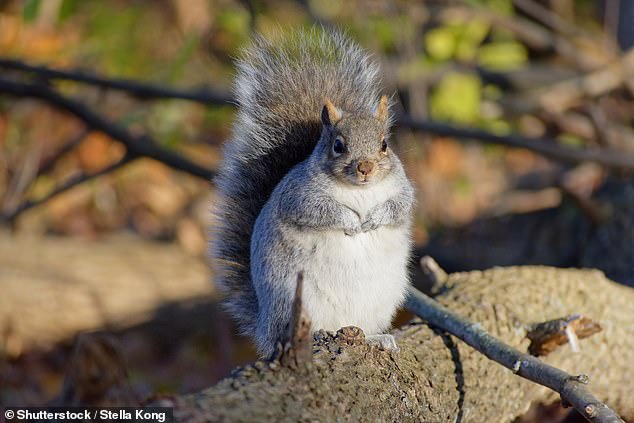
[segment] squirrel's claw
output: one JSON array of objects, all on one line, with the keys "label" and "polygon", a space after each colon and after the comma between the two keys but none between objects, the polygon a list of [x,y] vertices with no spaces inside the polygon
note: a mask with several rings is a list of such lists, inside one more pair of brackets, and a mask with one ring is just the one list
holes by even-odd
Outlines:
[{"label": "squirrel's claw", "polygon": [[400,352],[400,348],[397,343],[393,335],[389,334],[379,334],[377,335],[367,335],[365,340],[368,345],[373,345],[378,347],[383,350],[396,353]]},{"label": "squirrel's claw", "polygon": [[379,225],[379,224],[370,219],[369,219],[361,225],[361,230],[362,232],[366,232],[377,229]]},{"label": "squirrel's claw", "polygon": [[362,227],[360,226],[356,226],[358,227],[344,229],[344,234],[347,236],[353,236],[357,234],[362,231]]}]

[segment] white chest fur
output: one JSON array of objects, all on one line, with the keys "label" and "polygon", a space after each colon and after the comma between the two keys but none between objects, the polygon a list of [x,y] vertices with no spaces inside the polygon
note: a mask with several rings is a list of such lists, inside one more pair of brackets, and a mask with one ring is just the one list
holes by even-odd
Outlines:
[{"label": "white chest fur", "polygon": [[[409,227],[392,227],[382,226],[375,230],[350,236],[345,235],[342,231],[325,231],[303,232],[297,241],[313,252],[305,264],[305,280],[303,301],[315,329],[336,330],[343,326],[352,325],[360,327],[368,334],[381,333],[389,327],[394,313],[403,300],[408,282],[407,265],[410,247]],[[375,186],[357,187],[338,186],[334,195],[336,200],[356,211],[363,218],[371,208],[386,201],[397,192],[395,182],[387,178]]]},{"label": "white chest fur", "polygon": [[398,192],[401,187],[397,183],[396,177],[388,175],[381,181],[375,184],[364,186],[356,186],[339,183],[335,183],[332,195],[335,200],[357,212],[363,219],[369,210],[375,206],[383,203]]}]

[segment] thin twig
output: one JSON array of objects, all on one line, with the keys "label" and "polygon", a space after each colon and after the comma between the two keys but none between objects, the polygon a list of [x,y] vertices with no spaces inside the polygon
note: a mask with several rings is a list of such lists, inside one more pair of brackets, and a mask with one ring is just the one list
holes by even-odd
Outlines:
[{"label": "thin twig", "polygon": [[461,128],[427,120],[417,120],[401,114],[397,119],[397,125],[427,132],[437,135],[465,139],[473,139],[495,144],[519,148],[524,148],[535,152],[552,159],[566,163],[596,162],[610,169],[630,171],[634,170],[634,156],[621,152],[593,148],[589,149],[580,149],[567,147],[560,144],[555,140],[529,138],[519,135],[497,135],[486,131],[473,128]]},{"label": "thin twig", "polygon": [[[525,148],[555,160],[571,163],[577,163],[587,161],[595,162],[612,169],[623,171],[634,170],[634,158],[623,153],[598,149],[575,149],[561,146],[555,140],[537,139],[514,135],[497,135],[481,130],[473,128],[460,128],[428,120],[417,120],[405,115],[398,115],[397,124],[408,128],[425,131],[437,135],[480,140],[486,142],[521,148]],[[3,67],[30,72],[52,79],[59,78],[98,85],[102,87],[123,90],[142,97],[151,98],[167,98],[182,99],[200,102],[206,104],[233,104],[232,99],[225,95],[219,96],[205,91],[184,91],[172,88],[158,87],[133,81],[116,79],[112,80],[97,77],[83,73],[57,70],[42,66],[31,66],[16,60],[0,59],[0,67]],[[4,91],[2,84],[13,84],[14,92],[18,84],[24,89],[29,86],[30,95],[48,100],[51,95],[46,92],[37,94],[32,91],[42,90],[43,85],[35,84],[24,84],[16,82],[4,81],[0,79],[0,92]],[[96,127],[114,138],[119,139],[101,128]]]},{"label": "thin twig", "polygon": [[[634,158],[621,152],[609,151],[602,149],[575,149],[559,145],[556,140],[538,139],[514,135],[497,135],[483,130],[472,128],[461,128],[428,120],[417,120],[405,115],[398,115],[397,124],[401,126],[424,131],[437,135],[478,140],[501,145],[528,149],[537,153],[556,160],[569,163],[576,163],[588,161],[598,163],[608,168],[623,171],[629,171],[634,170]],[[162,88],[131,81],[116,80],[112,81],[100,78],[88,77],[84,75],[80,82],[95,82],[106,88],[126,90],[131,89],[154,98],[166,98],[185,99],[210,104],[218,99],[206,97],[204,94],[198,95],[193,91],[182,91],[171,88]],[[46,92],[38,93],[33,91],[42,90],[42,85],[4,81],[0,79],[0,92],[16,93],[16,91],[30,91],[24,95],[39,97],[54,103],[58,99],[49,99],[50,95]],[[0,67],[10,65],[17,69],[22,69],[36,73],[43,72],[43,76],[54,77],[71,77],[70,73],[43,67],[30,66],[14,60],[0,59]],[[222,100],[233,104],[229,97]],[[104,130],[115,139],[120,138]],[[6,84],[14,85],[7,89]]]},{"label": "thin twig", "polygon": [[109,173],[131,162],[135,157],[127,155],[124,157],[100,170],[93,173],[85,174],[77,174],[42,197],[35,200],[28,200],[23,203],[13,210],[3,215],[1,220],[12,222],[23,212],[40,205],[54,197],[76,186],[95,178]]},{"label": "thin twig", "polygon": [[46,79],[55,79],[66,80],[93,85],[103,88],[124,91],[135,97],[145,99],[172,98],[193,101],[207,105],[225,105],[233,101],[229,94],[205,87],[189,90],[181,90],[173,88],[160,86],[124,79],[118,79],[104,78],[82,70],[64,70],[54,69],[44,66],[29,65],[21,61],[13,59],[0,58],[0,67],[7,69],[35,74]]},{"label": "thin twig", "polygon": [[569,36],[582,35],[581,30],[563,19],[555,13],[538,3],[532,0],[513,0],[513,4],[525,13],[551,29],[561,34]]},{"label": "thin twig", "polygon": [[177,154],[161,147],[151,138],[147,135],[139,136],[134,136],[124,128],[106,119],[90,109],[86,105],[62,95],[42,84],[28,84],[0,78],[0,93],[24,97],[38,98],[58,108],[66,111],[74,115],[85,123],[89,127],[100,131],[125,145],[130,155],[151,158],[161,162],[171,167],[205,179],[210,180],[214,177],[214,172],[208,169],[196,164]]},{"label": "thin twig", "polygon": [[610,134],[607,130],[611,124],[600,106],[599,102],[595,103],[589,103],[586,107],[587,113],[589,117],[589,120],[595,132],[597,143],[603,147],[608,148],[615,144],[612,140]]},{"label": "thin twig", "polygon": [[100,116],[81,103],[66,97],[41,84],[26,84],[0,78],[0,93],[8,94],[23,97],[31,97],[41,99],[56,107],[71,113],[81,120],[90,128],[100,131],[125,145],[127,151],[125,156],[119,161],[93,174],[81,175],[71,179],[45,196],[37,200],[28,200],[2,216],[3,220],[11,222],[21,213],[43,203],[56,195],[88,180],[107,173],[125,164],[131,160],[141,157],[146,157],[154,159],[171,167],[205,179],[210,181],[214,176],[214,172],[194,163],[175,153],[162,148],[147,135],[138,137],[134,136],[124,128]]},{"label": "thin twig", "polygon": [[75,135],[70,139],[58,150],[51,156],[43,160],[39,167],[38,175],[44,174],[51,170],[60,158],[76,148],[87,136],[91,131],[87,128],[83,128],[79,133]]},{"label": "thin twig", "polygon": [[37,142],[31,148],[22,162],[17,166],[15,174],[5,193],[2,197],[2,203],[0,206],[0,213],[4,213],[18,207],[20,199],[29,188],[38,176],[38,165],[42,152],[42,142]]},{"label": "thin twig", "polygon": [[552,113],[561,113],[575,105],[585,98],[596,98],[619,87],[624,86],[629,89],[633,79],[632,74],[634,70],[634,49],[630,49],[617,58],[606,64],[582,75],[561,81],[539,89],[527,102],[528,107],[538,107]]},{"label": "thin twig", "polygon": [[594,397],[585,386],[588,382],[586,375],[573,376],[561,370],[551,366],[530,355],[519,351],[503,343],[486,332],[482,327],[454,314],[432,299],[410,286],[405,306],[431,325],[441,329],[453,335],[494,361],[513,371],[517,375],[549,388],[559,393],[564,404],[569,404],[589,421],[596,422],[623,422],[616,413]]},{"label": "thin twig", "polygon": [[513,33],[519,39],[531,49],[549,51],[554,49],[560,56],[582,69],[590,69],[602,64],[602,59],[594,57],[588,57],[578,54],[578,49],[566,39],[547,28],[517,16],[509,17],[490,11],[483,7],[471,7],[459,6],[447,7],[443,6],[438,16],[440,21],[445,22],[459,21],[466,22],[476,19],[483,20],[496,27],[502,28]]}]

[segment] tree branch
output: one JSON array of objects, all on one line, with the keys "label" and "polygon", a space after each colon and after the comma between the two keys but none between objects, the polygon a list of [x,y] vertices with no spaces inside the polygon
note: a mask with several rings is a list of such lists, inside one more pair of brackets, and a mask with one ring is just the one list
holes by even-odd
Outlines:
[{"label": "tree branch", "polygon": [[549,158],[562,162],[574,164],[584,162],[594,162],[613,170],[628,171],[634,170],[634,156],[626,153],[601,149],[580,149],[567,147],[559,144],[556,140],[540,139],[531,138],[518,135],[498,135],[482,130],[471,128],[460,128],[431,121],[417,120],[405,115],[398,115],[397,120],[397,125],[438,135],[462,139],[473,139],[504,146],[527,149]]},{"label": "tree branch", "polygon": [[16,208],[3,215],[1,219],[10,222],[14,221],[21,213],[39,205],[60,194],[70,189],[87,181],[111,172],[127,164],[137,158],[126,154],[124,157],[100,170],[93,173],[75,175],[65,182],[52,190],[41,198],[34,200],[28,200],[21,204]]},{"label": "tree branch", "polygon": [[125,145],[129,154],[135,156],[152,158],[173,168],[210,180],[215,174],[211,171],[159,146],[154,140],[147,135],[138,137],[133,135],[124,128],[100,116],[81,103],[64,96],[41,84],[28,84],[7,80],[0,77],[0,93],[4,93],[24,97],[38,98],[77,117],[89,127],[102,132]]},{"label": "tree branch", "polygon": [[138,137],[133,135],[124,128],[106,119],[89,109],[86,105],[62,95],[42,84],[27,84],[0,78],[0,93],[23,97],[30,97],[40,99],[81,119],[90,128],[101,131],[113,139],[122,143],[127,148],[126,156],[120,161],[94,174],[84,175],[72,179],[39,200],[25,202],[6,216],[10,221],[14,219],[22,212],[42,203],[57,194],[73,187],[87,180],[104,174],[136,158],[145,157],[159,161],[171,167],[208,180],[214,179],[214,172],[194,163],[183,157],[159,146],[153,139],[146,135]]},{"label": "tree branch", "polygon": [[444,5],[440,9],[439,18],[441,22],[468,22],[475,19],[482,20],[494,26],[511,32],[531,49],[546,51],[555,50],[561,57],[582,68],[586,69],[597,65],[597,59],[593,57],[589,58],[578,54],[578,50],[566,39],[547,28],[517,16],[510,17],[494,12],[483,7],[456,6],[448,7]]},{"label": "tree branch", "polygon": [[[528,149],[551,159],[567,163],[578,163],[587,161],[599,163],[609,169],[621,171],[634,171],[634,157],[621,152],[602,149],[576,149],[560,145],[555,139],[536,139],[513,134],[509,135],[498,135],[482,130],[474,128],[462,128],[428,120],[418,120],[406,115],[400,114],[397,118],[397,125],[442,136],[454,137],[460,139],[471,139],[511,147]],[[109,79],[98,77],[79,71],[65,71],[53,69],[43,66],[36,66],[28,65],[17,60],[0,58],[0,67],[27,72],[49,79],[63,79],[96,85],[101,87],[126,91],[133,95],[144,98],[168,98],[189,100],[205,104],[235,104],[229,95],[216,93],[205,89],[197,90],[182,90],[151,85],[123,79]],[[9,82],[16,85],[43,87],[38,84],[22,84],[15,82]],[[50,95],[44,93],[38,97],[49,100]],[[0,79],[0,93],[4,90]],[[64,109],[63,104],[56,104]]]},{"label": "tree branch", "polygon": [[589,421],[602,423],[623,422],[612,410],[595,398],[585,386],[589,382],[586,375],[573,376],[541,361],[535,357],[521,352],[490,335],[481,326],[455,314],[414,288],[410,287],[405,306],[431,325],[452,334],[489,358],[509,369],[515,374],[549,388],[560,394],[563,403],[572,405],[577,411]]},{"label": "tree branch", "polygon": [[[93,112],[83,104],[60,94],[42,83],[24,83],[0,78],[0,92],[17,96],[39,98],[58,108],[65,110],[83,121],[89,129],[96,129],[127,146],[127,158],[146,157],[154,159],[174,168],[209,180],[213,178],[213,172],[195,164],[184,158],[160,147],[148,136],[134,136],[125,129]],[[609,169],[628,172],[634,170],[634,157],[620,152],[598,149],[575,149],[560,145],[556,140],[536,139],[515,135],[498,135],[474,128],[462,128],[427,120],[418,120],[406,115],[397,115],[397,125],[438,135],[464,139],[474,139],[505,146],[528,149],[551,159],[569,163],[578,163],[587,161],[599,163]],[[167,88],[120,79],[107,79],[79,71],[65,71],[52,69],[44,66],[31,66],[16,60],[0,59],[0,67],[31,73],[45,79],[65,79],[112,89],[122,90],[140,98],[166,98],[181,99],[199,102],[203,104],[231,104],[231,99],[228,95],[216,93],[205,89],[184,91],[172,88]],[[13,219],[22,212],[42,203],[53,196],[48,195],[39,200],[25,202],[8,215]],[[60,192],[81,183],[81,179],[70,180],[70,186],[63,185]],[[90,179],[106,172],[99,172],[93,175],[85,175]]]},{"label": "tree branch", "polygon": [[513,0],[514,6],[520,9],[525,13],[538,21],[545,26],[561,34],[569,36],[581,35],[582,33],[581,29],[571,24],[544,6],[532,0]]},{"label": "tree branch", "polygon": [[39,168],[38,173],[40,175],[44,174],[50,171],[58,161],[62,157],[73,150],[87,137],[91,130],[87,128],[83,128],[80,133],[76,134],[71,138],[59,149],[51,156],[44,159]]},{"label": "tree branch", "polygon": [[169,98],[193,101],[207,105],[225,105],[233,101],[229,94],[204,87],[191,90],[181,90],[168,87],[158,86],[125,79],[104,78],[82,70],[60,70],[47,67],[30,65],[15,59],[0,58],[0,68],[30,73],[45,79],[52,79],[67,80],[97,86],[103,88],[124,91],[133,96],[143,99],[152,99]]}]

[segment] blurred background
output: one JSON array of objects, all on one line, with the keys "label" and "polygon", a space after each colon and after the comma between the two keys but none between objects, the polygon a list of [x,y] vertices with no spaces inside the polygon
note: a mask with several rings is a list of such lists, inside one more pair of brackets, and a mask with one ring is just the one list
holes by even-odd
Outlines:
[{"label": "blurred background", "polygon": [[[206,256],[210,212],[214,199],[212,176],[221,158],[222,143],[229,137],[235,109],[231,102],[233,59],[255,31],[267,35],[279,30],[316,25],[342,27],[381,62],[385,92],[396,96],[398,120],[393,142],[418,190],[415,235],[417,257],[430,253],[448,272],[516,264],[598,267],[619,283],[634,284],[634,136],[634,50],[634,2],[574,0],[354,1],[266,0],[0,0],[0,404],[22,405],[118,397],[134,403],[154,394],[174,394],[198,391],[227,375],[234,366],[254,360],[254,351],[221,310]],[[104,387],[101,392],[87,392],[97,379]]]}]

